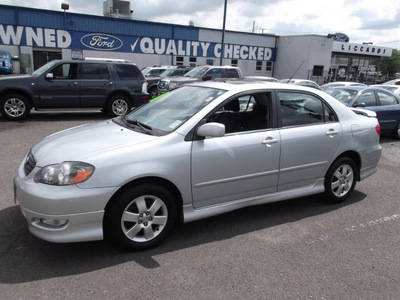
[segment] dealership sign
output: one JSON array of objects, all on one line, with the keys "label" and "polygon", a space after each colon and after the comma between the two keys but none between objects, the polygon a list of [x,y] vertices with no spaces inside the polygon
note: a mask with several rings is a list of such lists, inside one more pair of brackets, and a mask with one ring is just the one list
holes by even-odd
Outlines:
[{"label": "dealership sign", "polygon": [[[220,43],[213,43],[204,41],[182,40],[141,36],[118,36],[100,33],[88,33],[45,28],[5,25],[0,24],[0,44],[9,45],[54,48],[76,49],[87,50],[129,52],[141,54],[150,54],[199,57],[220,58],[222,51],[222,47]],[[276,48],[233,44],[224,44],[223,52],[226,59],[233,59],[267,61],[275,61],[276,57]]]},{"label": "dealership sign", "polygon": [[392,48],[376,46],[372,44],[360,44],[341,42],[334,41],[332,50],[333,52],[337,52],[351,54],[367,55],[376,56],[381,56],[390,57],[392,54]]}]

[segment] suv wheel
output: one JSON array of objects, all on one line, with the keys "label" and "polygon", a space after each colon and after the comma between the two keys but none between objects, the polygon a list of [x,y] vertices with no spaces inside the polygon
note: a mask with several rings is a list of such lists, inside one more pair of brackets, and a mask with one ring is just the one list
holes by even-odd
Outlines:
[{"label": "suv wheel", "polygon": [[131,109],[131,105],[129,100],[126,96],[122,95],[116,95],[111,98],[108,104],[107,110],[108,114],[112,117],[120,116],[124,114],[130,110]]},{"label": "suv wheel", "polygon": [[152,87],[148,90],[148,94],[149,94],[151,99],[155,98],[157,95],[157,87]]},{"label": "suv wheel", "polygon": [[13,121],[21,120],[27,118],[30,112],[31,107],[26,97],[20,94],[6,94],[0,101],[0,112],[2,116],[6,119]]}]

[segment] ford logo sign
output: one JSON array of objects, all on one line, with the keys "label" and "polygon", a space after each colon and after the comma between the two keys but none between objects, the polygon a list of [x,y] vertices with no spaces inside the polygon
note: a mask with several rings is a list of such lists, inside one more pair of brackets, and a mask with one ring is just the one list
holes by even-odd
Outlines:
[{"label": "ford logo sign", "polygon": [[343,42],[349,42],[350,39],[346,34],[342,33],[335,33],[333,37],[334,41]]},{"label": "ford logo sign", "polygon": [[123,43],[120,39],[114,36],[106,34],[90,34],[83,36],[81,39],[81,43],[87,47],[91,49],[98,50],[116,50],[122,47]]}]

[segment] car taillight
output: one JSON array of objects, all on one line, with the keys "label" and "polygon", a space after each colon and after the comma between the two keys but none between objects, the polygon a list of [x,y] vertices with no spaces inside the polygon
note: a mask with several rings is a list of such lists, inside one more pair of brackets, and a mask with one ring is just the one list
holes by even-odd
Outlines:
[{"label": "car taillight", "polygon": [[376,129],[377,134],[380,135],[381,133],[381,128],[379,124],[378,124],[375,129]]}]

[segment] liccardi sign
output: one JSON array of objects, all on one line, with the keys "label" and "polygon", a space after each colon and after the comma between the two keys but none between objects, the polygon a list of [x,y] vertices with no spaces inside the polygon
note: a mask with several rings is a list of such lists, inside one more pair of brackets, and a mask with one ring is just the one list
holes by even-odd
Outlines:
[{"label": "liccardi sign", "polygon": [[[117,36],[108,34],[60,30],[56,29],[21,26],[4,25],[0,24],[0,44],[9,45],[54,48],[76,49],[87,50],[129,52],[141,54],[149,54],[200,57],[221,58],[222,48],[221,43],[215,43],[206,41],[186,40],[140,36]],[[231,59],[266,61],[276,61],[276,48],[260,46],[233,44],[224,44],[224,58]]]},{"label": "liccardi sign", "polygon": [[334,52],[338,52],[350,54],[368,55],[373,56],[379,56],[390,57],[392,54],[392,48],[376,46],[372,44],[359,44],[342,42],[338,42],[334,41],[332,51]]}]

